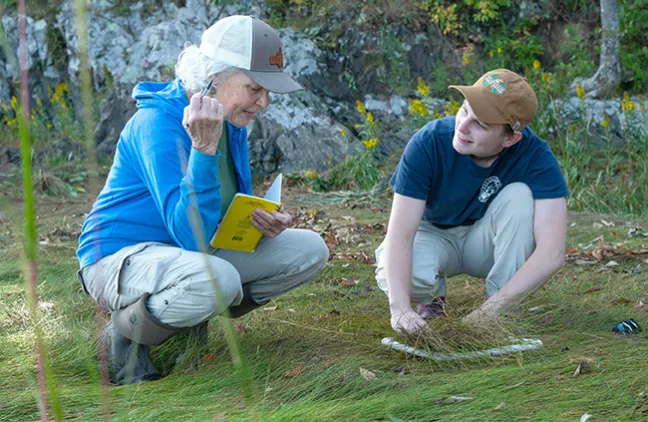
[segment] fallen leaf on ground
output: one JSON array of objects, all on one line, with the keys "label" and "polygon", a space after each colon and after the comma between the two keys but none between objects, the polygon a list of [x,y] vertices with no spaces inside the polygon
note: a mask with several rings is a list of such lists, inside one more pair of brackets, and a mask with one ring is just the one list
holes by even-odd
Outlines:
[{"label": "fallen leaf on ground", "polygon": [[583,361],[579,363],[576,369],[573,374],[573,376],[577,376],[582,374],[585,368],[589,366],[589,363],[584,361]]},{"label": "fallen leaf on ground", "polygon": [[622,304],[627,304],[632,303],[632,300],[627,299],[623,298],[618,298],[620,299],[615,299],[609,302],[611,304],[619,305]]},{"label": "fallen leaf on ground", "polygon": [[530,312],[535,313],[543,312],[544,308],[540,306],[535,306],[537,307],[533,307],[527,310]]},{"label": "fallen leaf on ground", "polygon": [[271,307],[266,307],[262,309],[267,312],[275,311],[281,308],[278,306],[273,306]]},{"label": "fallen leaf on ground", "polygon": [[617,262],[613,260],[611,261],[609,261],[606,265],[606,267],[613,267],[621,265]]},{"label": "fallen leaf on ground", "polygon": [[505,402],[501,402],[500,404],[496,406],[493,410],[495,411],[499,411],[505,407]]},{"label": "fallen leaf on ground", "polygon": [[208,353],[203,356],[203,360],[207,363],[214,361],[216,359],[216,355],[213,353]]},{"label": "fallen leaf on ground", "polygon": [[585,291],[576,293],[576,295],[584,295],[588,294],[602,290],[602,288],[590,288],[586,290]]},{"label": "fallen leaf on ground", "polygon": [[637,309],[642,307],[644,306],[644,302],[643,301],[639,301],[638,303],[632,306],[633,309]]},{"label": "fallen leaf on ground", "polygon": [[359,368],[360,375],[367,381],[369,382],[373,381],[377,378],[375,374],[374,373],[363,368]]},{"label": "fallen leaf on ground", "polygon": [[356,285],[361,281],[358,279],[354,279],[340,278],[339,280],[338,278],[338,283],[343,286],[351,287]]},{"label": "fallen leaf on ground", "polygon": [[441,405],[454,404],[460,402],[473,400],[473,398],[471,397],[457,396],[451,396],[445,398],[434,401],[435,404],[443,404]]},{"label": "fallen leaf on ground", "polygon": [[576,248],[570,247],[565,249],[565,254],[569,255],[570,254],[574,254],[578,252],[578,250]]},{"label": "fallen leaf on ground", "polygon": [[224,414],[217,414],[212,417],[212,420],[221,420],[226,418],[226,415]]},{"label": "fallen leaf on ground", "polygon": [[613,222],[609,222],[605,220],[601,219],[603,220],[600,220],[603,225],[607,227],[611,227],[615,226],[615,223]]},{"label": "fallen leaf on ground", "polygon": [[283,375],[283,376],[288,378],[290,377],[294,377],[302,373],[303,372],[303,368],[301,365],[293,369],[286,371]]},{"label": "fallen leaf on ground", "polygon": [[593,416],[591,415],[586,413],[582,415],[580,419],[580,422],[586,422]]}]

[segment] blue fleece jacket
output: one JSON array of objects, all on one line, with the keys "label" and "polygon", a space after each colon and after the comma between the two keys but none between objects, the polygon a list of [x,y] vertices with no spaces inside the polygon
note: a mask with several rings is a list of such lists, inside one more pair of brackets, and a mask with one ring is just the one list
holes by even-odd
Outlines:
[{"label": "blue fleece jacket", "polygon": [[[77,252],[81,269],[127,246],[149,241],[159,242],[197,251],[199,243],[190,223],[190,216],[196,212],[201,217],[202,239],[207,245],[220,219],[221,198],[218,177],[218,155],[206,155],[192,148],[191,139],[182,125],[183,111],[188,104],[186,93],[180,82],[176,81],[167,83],[141,82],[134,88],[133,95],[139,109],[127,124],[121,134],[111,170],[105,184],[84,223]],[[246,130],[227,123],[226,128],[239,192],[252,193]]]}]

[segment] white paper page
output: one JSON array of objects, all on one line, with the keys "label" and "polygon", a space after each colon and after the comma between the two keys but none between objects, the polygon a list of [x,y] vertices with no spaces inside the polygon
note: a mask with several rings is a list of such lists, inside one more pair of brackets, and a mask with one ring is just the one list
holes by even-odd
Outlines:
[{"label": "white paper page", "polygon": [[281,172],[276,178],[267,192],[264,198],[277,203],[281,203],[281,192],[282,176]]}]

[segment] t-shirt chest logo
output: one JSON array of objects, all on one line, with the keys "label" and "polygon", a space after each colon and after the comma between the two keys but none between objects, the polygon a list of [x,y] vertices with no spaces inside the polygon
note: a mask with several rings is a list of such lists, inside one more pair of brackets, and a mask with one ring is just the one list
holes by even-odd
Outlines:
[{"label": "t-shirt chest logo", "polygon": [[497,176],[491,176],[484,181],[482,185],[480,193],[478,198],[481,203],[485,203],[502,188],[502,184]]}]

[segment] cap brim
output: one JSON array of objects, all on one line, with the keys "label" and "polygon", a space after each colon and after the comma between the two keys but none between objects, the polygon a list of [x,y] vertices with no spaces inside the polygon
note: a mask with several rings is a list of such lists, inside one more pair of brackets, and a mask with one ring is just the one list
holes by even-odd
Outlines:
[{"label": "cap brim", "polygon": [[487,99],[480,89],[470,86],[455,86],[453,85],[448,88],[454,90],[461,92],[467,101],[475,114],[480,121],[487,124],[507,124],[509,123]]},{"label": "cap brim", "polygon": [[247,75],[256,82],[271,92],[283,94],[304,90],[302,86],[285,73],[281,72],[264,72],[244,70]]}]

